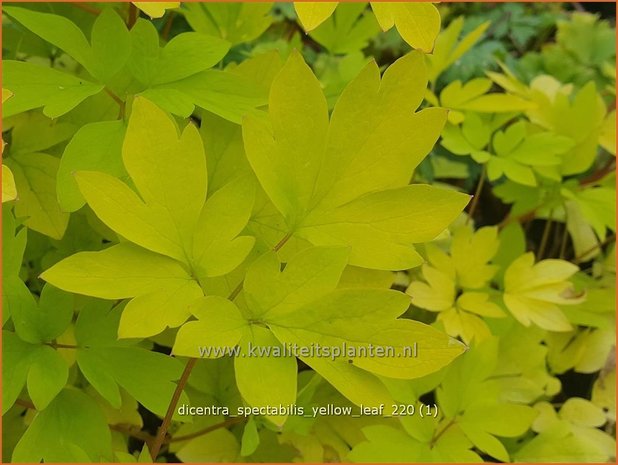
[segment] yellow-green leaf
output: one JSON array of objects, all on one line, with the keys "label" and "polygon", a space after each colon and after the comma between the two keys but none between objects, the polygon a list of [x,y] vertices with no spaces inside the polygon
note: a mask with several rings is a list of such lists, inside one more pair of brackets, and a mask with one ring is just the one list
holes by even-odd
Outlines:
[{"label": "yellow-green leaf", "polygon": [[123,299],[147,294],[158,291],[165,287],[178,285],[192,279],[180,263],[168,257],[153,253],[129,243],[122,243],[99,252],[80,252],[65,259],[42,273],[41,278],[57,287],[67,291],[107,299]]},{"label": "yellow-green leaf", "polygon": [[437,9],[432,3],[402,2],[372,2],[371,6],[381,27],[384,31],[389,30],[394,24],[403,39],[411,46],[426,53],[431,53],[434,48],[434,44],[440,30],[441,18]]},{"label": "yellow-green leaf", "polygon": [[339,2],[294,2],[294,7],[297,15],[305,31],[309,32],[314,29],[327,19],[335,10]]},{"label": "yellow-green leaf", "polygon": [[[297,374],[298,369],[295,357],[289,355],[279,356],[271,354],[259,354],[260,348],[273,350],[277,347],[281,349],[281,344],[269,329],[254,325],[246,331],[240,343],[240,355],[234,358],[234,365],[238,389],[247,403],[254,407],[276,409],[280,406],[288,406],[296,402]],[[287,418],[286,414],[272,414],[265,413],[266,417],[278,426],[283,425]],[[254,347],[258,355],[252,355],[250,345]]]},{"label": "yellow-green leaf", "polygon": [[14,177],[12,172],[9,167],[3,164],[2,167],[2,203],[16,199],[17,193]]},{"label": "yellow-green leaf", "polygon": [[180,6],[180,2],[132,2],[133,4],[145,13],[152,18],[159,18],[163,16],[166,12],[166,10],[171,9],[177,8]]},{"label": "yellow-green leaf", "polygon": [[39,153],[24,153],[6,160],[7,165],[13,172],[16,188],[19,194],[15,202],[15,217],[25,218],[24,222],[29,228],[55,239],[61,239],[68,225],[69,215],[62,211],[57,201],[56,188],[56,176],[58,171],[59,159],[50,155]]},{"label": "yellow-green leaf", "polygon": [[244,318],[235,304],[228,300],[215,296],[208,296],[193,302],[189,309],[198,321],[191,321],[182,326],[178,331],[173,349],[173,354],[191,357],[212,358],[217,358],[227,355],[225,349],[231,349],[238,344],[243,335],[250,330],[248,321]]},{"label": "yellow-green leaf", "polygon": [[568,279],[578,271],[578,267],[564,260],[551,259],[543,260],[534,265],[534,253],[526,253],[515,260],[505,272],[504,281],[504,302],[515,318],[525,326],[534,323],[542,328],[552,331],[571,331],[571,326],[567,318],[561,311],[557,304],[576,304],[582,301],[582,297],[575,294]]},{"label": "yellow-green leaf", "polygon": [[[284,218],[288,233],[319,246],[350,246],[351,265],[388,270],[409,268],[422,262],[411,244],[433,239],[452,221],[469,199],[464,195],[428,186],[408,186],[411,173],[434,144],[447,114],[440,108],[413,113],[423,99],[427,81],[423,58],[419,52],[412,52],[389,66],[381,81],[376,63],[370,63],[346,88],[337,103],[329,122],[327,106],[318,81],[299,54],[293,54],[272,83],[268,118],[246,117],[243,123],[243,135],[248,159],[262,186]],[[266,221],[279,221],[272,214]],[[430,216],[424,212],[432,204]]]}]

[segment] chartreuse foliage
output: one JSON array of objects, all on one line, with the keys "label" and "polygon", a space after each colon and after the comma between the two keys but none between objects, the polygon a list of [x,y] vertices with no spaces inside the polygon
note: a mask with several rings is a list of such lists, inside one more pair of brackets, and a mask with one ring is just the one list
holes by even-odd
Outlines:
[{"label": "chartreuse foliage", "polygon": [[[395,26],[403,39],[412,47],[427,52],[431,52],[440,29],[440,16],[436,7],[430,3],[371,2],[371,7],[382,30],[386,31]],[[338,6],[337,2],[300,2],[295,4],[296,11],[305,31],[310,32],[330,17]]]},{"label": "chartreuse foliage", "polygon": [[[385,289],[335,289],[348,260],[347,249],[315,247],[304,250],[291,258],[283,271],[275,253],[266,253],[248,267],[244,285],[246,306],[240,309],[227,300],[212,296],[196,302],[190,309],[198,321],[186,323],[178,332],[173,352],[180,355],[197,356],[200,341],[206,338],[216,342],[217,347],[233,347],[240,343],[241,350],[246,350],[249,343],[255,346],[279,344],[306,346],[317,344],[323,347],[340,346],[344,343],[351,347],[368,349],[370,345],[395,347],[395,359],[374,359],[344,354],[329,358],[301,355],[300,359],[314,369],[353,402],[371,405],[387,401],[389,397],[383,386],[370,373],[402,379],[418,377],[447,363],[464,350],[464,346],[427,326],[408,320],[395,319],[407,309],[408,301],[402,293]],[[242,353],[235,360],[236,378],[240,392],[249,403],[256,406],[294,403],[296,395],[296,361],[289,357],[263,357],[253,361]],[[411,340],[426,347],[422,356],[405,359],[403,349]],[[286,417],[273,420],[282,425]]]},{"label": "chartreuse foliage", "polygon": [[[367,65],[342,93],[329,121],[326,101],[319,87],[319,83],[297,54],[292,55],[273,83],[270,94],[268,118],[247,117],[243,123],[243,135],[248,159],[257,177],[285,222],[281,236],[292,235],[318,246],[346,245],[350,247],[349,264],[380,269],[406,269],[420,264],[420,257],[409,245],[434,238],[467,202],[468,198],[455,192],[421,185],[407,185],[412,171],[435,141],[445,120],[446,112],[440,109],[429,109],[411,113],[421,101],[426,83],[422,55],[414,52],[392,64],[381,80],[375,62]],[[403,142],[395,135],[406,128],[409,137]],[[428,218],[422,205],[434,205]],[[383,162],[371,170],[376,160],[376,152]]]},{"label": "chartreuse foliage", "polygon": [[[15,199],[17,195],[14,178],[13,174],[9,167],[3,164],[2,167],[2,202],[10,201]],[[10,91],[2,89],[2,105],[9,98],[10,98],[12,94]],[[4,151],[5,142],[1,140],[1,151]]]},{"label": "chartreuse foliage", "polygon": [[77,171],[74,175],[81,192],[93,210],[106,225],[131,242],[124,242],[99,252],[85,252],[74,255],[46,271],[43,278],[73,292],[109,299],[133,298],[124,310],[119,331],[120,337],[142,337],[155,335],[167,327],[179,327],[189,316],[188,305],[203,294],[199,282],[207,278],[223,275],[237,267],[245,258],[253,246],[254,238],[247,236],[236,237],[247,221],[253,204],[253,188],[247,179],[226,186],[206,200],[208,178],[202,141],[194,125],[188,123],[179,137],[175,124],[162,110],[143,98],[135,98],[122,149],[122,160],[138,193],[122,182],[108,174],[90,171]]},{"label": "chartreuse foliage", "polygon": [[8,7],[5,12],[27,28],[68,54],[88,72],[88,78],[69,75],[54,69],[44,68],[31,63],[9,60],[4,63],[4,83],[16,96],[6,104],[4,115],[8,116],[35,108],[43,107],[43,113],[51,119],[65,114],[85,99],[107,88],[122,98],[132,95],[144,94],[167,110],[184,117],[190,115],[196,104],[237,122],[247,110],[264,103],[264,98],[255,84],[236,73],[210,69],[223,58],[230,46],[229,42],[197,32],[186,32],[175,37],[160,49],[157,31],[150,22],[140,19],[130,32],[113,8],[106,8],[95,22],[89,42],[77,25],[63,17],[46,13],[41,13],[18,7]]},{"label": "chartreuse foliage", "polygon": [[134,5],[145,13],[152,18],[157,18],[162,17],[165,13],[167,9],[176,8],[180,6],[180,2],[133,2]]},{"label": "chartreuse foliage", "polygon": [[272,24],[272,18],[269,13],[273,4],[268,2],[252,3],[237,3],[184,3],[181,11],[194,31],[219,37],[234,45],[250,41],[260,36]]},{"label": "chartreuse foliage", "polygon": [[[393,125],[425,128],[427,141],[417,140],[415,153],[393,152],[398,169],[385,172],[380,179],[349,173],[361,157],[369,158],[370,151],[340,153],[343,163],[330,167],[321,165],[328,157],[328,148],[351,146],[349,133],[331,131],[327,140],[328,115],[324,98],[314,77],[298,55],[292,55],[273,82],[269,107],[277,135],[299,138],[290,144],[285,138],[270,154],[280,153],[280,162],[270,167],[261,152],[272,148],[263,142],[264,122],[256,119],[247,120],[243,126],[249,160],[264,188],[286,219],[286,237],[296,234],[320,246],[344,245],[349,249],[308,248],[300,258],[291,258],[281,279],[279,275],[280,264],[274,253],[264,255],[246,270],[245,291],[248,313],[244,318],[229,300],[208,296],[201,304],[191,304],[203,294],[199,284],[232,271],[246,258],[254,243],[254,237],[237,236],[246,224],[252,208],[254,188],[249,178],[238,178],[206,198],[208,177],[202,143],[196,128],[189,123],[178,138],[176,126],[160,109],[141,97],[134,99],[122,149],[123,163],[139,194],[109,174],[79,171],[73,174],[88,204],[105,224],[128,240],[99,252],[83,252],[69,257],[43,273],[42,279],[73,292],[109,299],[132,298],[123,311],[119,329],[119,337],[146,337],[160,333],[164,328],[182,325],[192,312],[199,320],[180,329],[173,349],[178,355],[199,356],[200,341],[206,338],[218,346],[269,345],[268,341],[290,344],[333,346],[345,342],[351,345],[394,345],[400,352],[407,341],[431,342],[424,358],[381,363],[368,359],[333,361],[334,367],[320,360],[306,362],[358,403],[375,403],[386,398],[379,382],[361,369],[390,377],[415,377],[442,366],[463,350],[462,346],[430,329],[404,321],[388,321],[407,310],[407,298],[394,291],[343,291],[318,301],[320,294],[334,289],[346,263],[386,269],[408,268],[417,264],[417,256],[410,245],[437,235],[468,201],[464,195],[427,186],[409,186],[398,171],[407,162],[411,170],[435,139],[444,120],[444,112],[436,110],[407,115],[396,107],[400,92],[411,92],[417,102],[425,86],[422,80],[403,81],[400,76],[385,75],[381,95],[396,108],[382,111],[382,118],[398,117]],[[249,404],[259,406],[293,402],[296,395],[296,362],[289,358],[262,357],[256,361],[238,356],[235,367],[240,392]],[[331,126],[356,123],[351,90],[341,95]],[[318,145],[307,138],[299,105],[308,112],[318,112],[316,123],[323,125],[313,133]],[[386,250],[378,256],[368,245],[376,242],[370,230],[379,226],[395,237],[390,248],[388,235],[381,239]],[[413,227],[423,215],[422,208],[435,201],[434,218],[421,229]],[[272,373],[272,383],[281,390],[266,390],[254,380],[262,373]],[[349,389],[350,376],[370,385],[368,394]],[[336,314],[344,333],[324,321],[330,314]],[[345,223],[365,221],[367,232],[353,230]],[[325,180],[323,189],[312,188],[331,173],[339,171],[337,179]],[[409,67],[422,65],[422,56],[411,55]],[[407,249],[410,254],[396,259],[394,251]],[[283,162],[293,148],[297,152],[291,161]],[[320,239],[324,229],[335,239]],[[304,163],[306,173],[290,162]],[[364,85],[363,76],[349,86]],[[369,145],[376,136],[365,132]],[[315,282],[315,275],[323,276],[324,283]],[[291,85],[306,87],[293,93]],[[292,282],[278,287],[279,279]],[[272,173],[280,173],[280,178],[272,180]],[[271,311],[272,302],[282,301]],[[367,190],[376,192],[360,198]],[[288,306],[285,289],[290,293]]]},{"label": "chartreuse foliage", "polygon": [[615,71],[615,29],[592,14],[565,11],[561,5],[495,5],[370,2],[229,3],[129,2],[3,4],[2,265],[3,462],[403,462],[607,462],[615,459]]}]

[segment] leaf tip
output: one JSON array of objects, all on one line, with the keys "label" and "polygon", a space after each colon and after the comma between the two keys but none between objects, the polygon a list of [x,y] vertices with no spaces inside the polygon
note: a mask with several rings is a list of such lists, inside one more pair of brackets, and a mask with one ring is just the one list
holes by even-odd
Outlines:
[{"label": "leaf tip", "polygon": [[449,347],[457,348],[461,350],[461,353],[464,353],[470,350],[470,346],[464,342],[452,337],[449,337],[448,346]]}]

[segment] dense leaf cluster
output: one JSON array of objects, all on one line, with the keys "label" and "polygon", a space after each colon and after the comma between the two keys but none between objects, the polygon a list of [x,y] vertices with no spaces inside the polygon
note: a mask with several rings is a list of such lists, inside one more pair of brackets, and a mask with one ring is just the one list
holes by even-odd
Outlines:
[{"label": "dense leaf cluster", "polygon": [[[562,5],[538,6],[507,4],[489,10],[478,5],[415,3],[134,3],[3,4],[2,177],[2,294],[3,460],[9,462],[503,462],[610,461],[615,458],[615,25],[590,13],[566,11]],[[287,347],[317,348],[347,351],[284,353]],[[184,408],[201,407],[208,415],[184,415]],[[366,356],[377,347],[392,350],[387,356]],[[255,347],[272,350],[254,357]]]}]

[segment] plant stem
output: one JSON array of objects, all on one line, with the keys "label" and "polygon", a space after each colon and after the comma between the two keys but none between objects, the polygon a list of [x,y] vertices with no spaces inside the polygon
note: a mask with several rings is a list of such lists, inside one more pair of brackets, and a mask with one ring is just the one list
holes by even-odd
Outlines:
[{"label": "plant stem", "polygon": [[466,224],[473,219],[473,216],[476,210],[479,203],[479,199],[486,179],[486,166],[484,165],[479,179],[477,185],[468,214],[468,218],[466,220]]},{"label": "plant stem", "polygon": [[449,428],[455,424],[455,418],[452,418],[442,430],[438,433],[433,436],[429,444],[430,449],[431,448],[436,444],[439,439]]},{"label": "plant stem", "polygon": [[[165,416],[150,450],[151,458],[154,462],[163,444],[166,440],[167,432],[171,424],[173,414],[176,409],[177,404],[190,376],[192,370],[197,362],[198,358],[189,358],[171,399]],[[293,232],[289,232],[271,249],[275,252],[281,249],[292,236]],[[230,295],[229,300],[233,300],[237,296],[241,289],[244,281],[242,281]]]},{"label": "plant stem", "polygon": [[76,345],[67,344],[63,344],[54,342],[46,343],[46,345],[48,345],[55,349],[79,349],[80,347]]},{"label": "plant stem", "polygon": [[598,248],[600,248],[606,245],[612,241],[615,240],[616,236],[614,235],[609,235],[604,241],[600,242],[586,250],[574,258],[574,263],[578,264],[582,262],[588,254],[594,251]]},{"label": "plant stem", "polygon": [[241,423],[248,419],[244,417],[233,417],[224,421],[210,426],[190,434],[174,437],[167,440],[167,443],[183,441],[193,439],[213,431],[230,426]]},{"label": "plant stem", "polygon": [[129,13],[127,23],[127,28],[130,29],[134,26],[137,20],[138,15],[137,8],[133,3],[130,3],[129,8]]},{"label": "plant stem", "polygon": [[549,233],[550,233],[553,222],[553,210],[551,210],[548,218],[545,224],[541,241],[537,254],[537,259],[541,260],[545,252],[546,248],[549,237]]},{"label": "plant stem", "polygon": [[187,383],[192,370],[198,360],[195,358],[189,358],[187,362],[171,399],[165,416],[150,450],[152,459],[154,462],[166,437],[176,407],[182,393]]},{"label": "plant stem", "polygon": [[125,109],[126,105],[125,102],[112,91],[107,87],[105,87],[104,90],[118,105],[120,110],[119,117],[119,119],[123,119],[125,114]]},{"label": "plant stem", "polygon": [[[145,431],[139,430],[134,427],[130,425],[118,424],[109,424],[108,427],[112,430],[120,432],[145,442],[148,446],[150,448],[155,438],[154,436]],[[32,410],[37,411],[36,407],[34,405],[31,401],[22,399],[16,399],[15,404]]]},{"label": "plant stem", "polygon": [[612,157],[607,161],[605,165],[598,170],[593,173],[589,176],[585,178],[580,180],[579,183],[582,186],[586,186],[595,184],[608,174],[615,171],[615,158]]},{"label": "plant stem", "polygon": [[[134,426],[129,425],[119,424],[109,424],[108,427],[112,430],[117,431],[123,433],[140,440],[143,441],[150,447],[155,438],[154,436],[145,431],[140,430],[136,430]],[[31,401],[22,399],[16,399],[15,404],[32,410],[37,411],[36,407],[34,405]]]},{"label": "plant stem", "polygon": [[36,410],[36,408],[32,402],[28,400],[18,399],[16,399],[15,402],[16,405],[19,405],[28,409],[35,410]]},{"label": "plant stem", "polygon": [[175,15],[175,11],[170,11],[166,22],[162,31],[162,39],[166,41],[168,40],[171,29]]},{"label": "plant stem", "polygon": [[292,236],[294,232],[289,232],[273,247],[272,251],[274,252],[278,252],[288,241]]},{"label": "plant stem", "polygon": [[561,240],[559,255],[559,259],[563,259],[565,255],[568,236],[568,229],[566,221],[564,224],[564,228]]},{"label": "plant stem", "polygon": [[142,441],[151,449],[154,439],[155,441],[155,436],[152,435],[145,431],[137,430],[130,425],[118,424],[110,424],[109,427],[111,430],[126,434]]},{"label": "plant stem", "polygon": [[243,288],[244,280],[241,280],[234,290],[232,291],[228,297],[228,300],[233,301],[234,301]]},{"label": "plant stem", "polygon": [[76,3],[72,3],[75,7],[82,10],[95,15],[99,15],[101,12],[101,10],[97,8],[91,6],[86,3],[82,2],[74,2]]}]

